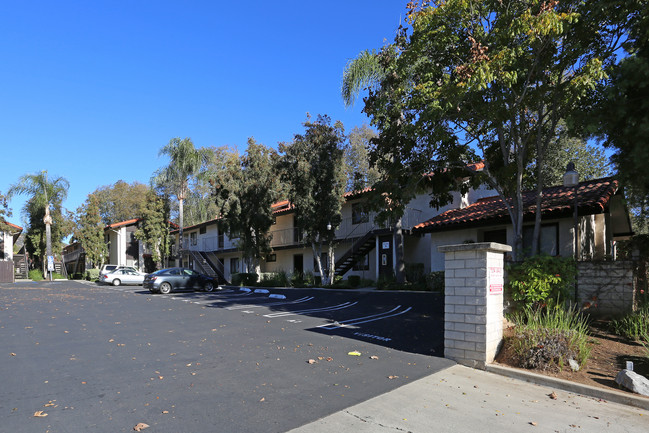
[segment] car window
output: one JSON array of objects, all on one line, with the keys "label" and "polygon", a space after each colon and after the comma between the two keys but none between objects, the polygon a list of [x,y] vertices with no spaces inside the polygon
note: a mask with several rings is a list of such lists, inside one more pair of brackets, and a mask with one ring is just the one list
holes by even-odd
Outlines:
[{"label": "car window", "polygon": [[179,270],[177,269],[170,269],[167,274],[170,275],[179,275]]},{"label": "car window", "polygon": [[183,271],[185,275],[191,276],[195,275],[195,272],[192,270],[188,269],[184,269]]}]

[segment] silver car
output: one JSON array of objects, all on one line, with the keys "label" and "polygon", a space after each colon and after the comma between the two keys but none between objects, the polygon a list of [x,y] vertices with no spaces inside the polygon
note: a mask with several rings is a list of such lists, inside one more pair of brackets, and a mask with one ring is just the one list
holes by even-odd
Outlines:
[{"label": "silver car", "polygon": [[108,284],[112,284],[114,286],[118,286],[122,284],[135,285],[142,285],[144,280],[145,274],[131,268],[124,268],[122,269],[117,269],[100,277],[99,280],[100,283]]}]

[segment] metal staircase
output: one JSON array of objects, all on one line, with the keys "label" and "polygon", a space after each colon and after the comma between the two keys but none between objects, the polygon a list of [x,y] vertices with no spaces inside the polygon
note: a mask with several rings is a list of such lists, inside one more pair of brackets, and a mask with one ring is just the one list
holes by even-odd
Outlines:
[{"label": "metal staircase", "polygon": [[377,230],[371,230],[363,236],[353,243],[352,247],[335,263],[335,275],[340,276],[344,275],[347,272],[363,257],[370,251],[375,248],[376,241],[375,238]]},{"label": "metal staircase", "polygon": [[[218,279],[219,284],[227,284],[228,282],[224,275],[223,265],[222,264],[215,255],[209,253],[190,250],[186,250],[193,258],[193,262],[200,272]],[[216,265],[210,256],[210,254],[216,261]]]}]

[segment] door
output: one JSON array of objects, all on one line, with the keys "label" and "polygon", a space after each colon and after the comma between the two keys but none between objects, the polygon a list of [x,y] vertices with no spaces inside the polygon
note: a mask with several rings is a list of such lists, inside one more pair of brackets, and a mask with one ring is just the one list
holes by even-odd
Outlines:
[{"label": "door", "polygon": [[294,273],[297,274],[302,274],[304,270],[303,259],[303,255],[301,254],[296,254],[292,257],[294,257]]},{"label": "door", "polygon": [[390,276],[394,275],[393,266],[393,235],[385,235],[379,237],[379,250],[378,254],[379,262],[378,267],[380,276]]}]

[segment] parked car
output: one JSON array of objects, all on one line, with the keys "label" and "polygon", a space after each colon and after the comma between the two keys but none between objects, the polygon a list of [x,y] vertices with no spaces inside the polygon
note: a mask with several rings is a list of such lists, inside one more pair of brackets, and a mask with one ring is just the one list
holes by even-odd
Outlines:
[{"label": "parked car", "polygon": [[175,267],[160,270],[145,276],[143,284],[143,287],[153,293],[158,292],[158,293],[167,294],[174,290],[183,289],[203,290],[207,292],[212,292],[219,285],[215,278],[202,274],[194,270],[187,268]]},{"label": "parked car", "polygon": [[99,279],[99,283],[111,284],[114,286],[118,286],[122,284],[137,285],[142,285],[146,274],[140,272],[132,268],[123,267],[125,268],[119,268],[113,271],[103,275]]},{"label": "parked car", "polygon": [[99,280],[101,281],[103,275],[104,275],[119,269],[125,269],[132,270],[138,272],[140,272],[138,270],[133,267],[127,266],[123,266],[112,264],[104,264],[101,268],[99,274]]}]

